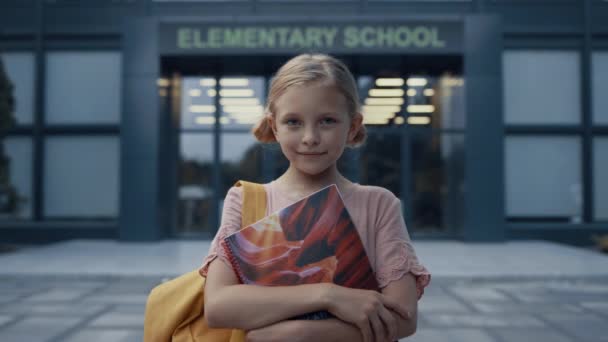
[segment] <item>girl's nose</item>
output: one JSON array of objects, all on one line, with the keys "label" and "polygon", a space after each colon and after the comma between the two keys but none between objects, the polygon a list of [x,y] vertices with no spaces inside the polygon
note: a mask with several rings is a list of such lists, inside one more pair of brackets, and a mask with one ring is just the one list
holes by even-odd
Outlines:
[{"label": "girl's nose", "polygon": [[315,146],[319,144],[319,135],[316,129],[312,128],[309,128],[305,130],[302,140],[303,143],[308,146]]}]

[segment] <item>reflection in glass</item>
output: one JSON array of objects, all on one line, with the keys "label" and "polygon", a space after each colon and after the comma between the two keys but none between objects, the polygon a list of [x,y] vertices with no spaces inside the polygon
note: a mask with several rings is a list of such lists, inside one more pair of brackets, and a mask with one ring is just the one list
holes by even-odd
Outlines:
[{"label": "reflection in glass", "polygon": [[114,218],[118,217],[119,163],[119,138],[115,136],[102,137],[98,136],[72,136],[68,137],[49,137],[45,138],[44,183],[44,216],[49,217],[63,218],[72,217],[103,218]]},{"label": "reflection in glass", "polygon": [[84,51],[74,52],[46,52],[46,83],[45,88],[46,112],[46,122],[50,124],[116,124],[120,122],[122,60],[119,52]]},{"label": "reflection in glass", "polygon": [[0,56],[4,65],[5,71],[13,86],[13,95],[15,103],[15,118],[17,124],[31,124],[33,120],[34,86],[34,55],[31,53],[2,53]]},{"label": "reflection in glass", "polygon": [[183,128],[210,128],[215,124],[216,99],[219,95],[220,117],[220,122],[223,128],[230,128],[249,127],[258,121],[263,114],[263,107],[265,96],[264,77],[244,77],[223,77],[218,80],[212,77],[186,77],[182,79],[181,88],[182,95],[181,110],[181,120]]},{"label": "reflection in glass", "polygon": [[581,138],[564,136],[548,137],[522,136],[507,136],[505,149],[506,213],[509,218],[528,218],[537,217],[559,221],[580,222],[583,207],[581,166]]},{"label": "reflection in glass", "polygon": [[185,77],[181,79],[181,128],[212,128],[215,123],[215,116],[216,108],[215,104],[216,88],[216,80],[212,77]]},{"label": "reflection in glass", "polygon": [[608,125],[608,97],[604,95],[608,93],[608,51],[597,51],[592,53],[592,70],[591,74],[592,80],[593,120],[594,124]]},{"label": "reflection in glass", "polygon": [[360,163],[361,167],[360,174],[361,184],[374,185],[384,187],[393,192],[397,197],[401,197],[401,137],[399,134],[381,133],[369,134],[366,144],[361,148]]},{"label": "reflection in glass", "polygon": [[608,175],[608,152],[608,138],[604,137],[599,137],[594,139],[594,147],[593,145],[594,155],[593,167],[594,183],[593,189],[594,197],[594,219],[599,221],[600,220],[604,221],[608,220],[608,178],[604,175]]},{"label": "reflection in glass", "polygon": [[463,221],[464,185],[464,134],[433,133],[427,131],[412,133],[410,155],[411,159],[412,185],[410,222],[416,231],[430,232],[445,230],[456,230],[462,226]]},{"label": "reflection in glass", "polygon": [[221,88],[220,92],[221,120],[223,128],[231,128],[247,126],[251,126],[259,121],[263,114],[264,110],[265,86],[263,77],[227,77],[219,79]]},{"label": "reflection in glass", "polygon": [[446,73],[438,77],[434,77],[419,75],[412,75],[405,77],[381,77],[363,76],[358,78],[358,84],[362,105],[362,110],[364,117],[364,124],[369,125],[382,125],[387,126],[408,124],[413,125],[431,125],[434,129],[459,128],[464,128],[465,124],[464,89],[464,79]]},{"label": "reflection in glass", "polygon": [[544,50],[534,51],[519,50],[503,52],[504,112],[506,124],[578,124],[581,120],[581,81],[580,55],[578,51],[554,51]]},{"label": "reflection in glass", "polygon": [[213,232],[211,225],[210,214],[213,209],[213,187],[212,183],[213,167],[213,135],[205,133],[181,133],[180,138],[180,151],[178,202],[178,229],[179,233],[197,232]]},{"label": "reflection in glass", "polygon": [[221,138],[222,150],[221,154],[222,158],[221,166],[222,170],[222,180],[223,184],[222,193],[224,197],[230,187],[232,187],[236,181],[243,180],[260,183],[264,182],[262,171],[263,153],[261,144],[256,141],[252,134],[248,133],[224,133]]},{"label": "reflection in glass", "polygon": [[5,152],[8,159],[9,167],[9,186],[14,189],[15,196],[10,200],[10,204],[0,213],[0,217],[4,218],[19,219],[27,219],[32,217],[32,205],[33,201],[32,194],[32,143],[31,138],[17,137],[10,137],[4,139]]}]

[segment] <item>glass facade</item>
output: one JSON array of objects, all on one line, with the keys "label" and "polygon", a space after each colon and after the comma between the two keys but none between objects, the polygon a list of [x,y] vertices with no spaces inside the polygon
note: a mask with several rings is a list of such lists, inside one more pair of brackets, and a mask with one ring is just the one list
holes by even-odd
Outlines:
[{"label": "glass facade", "polygon": [[213,205],[214,192],[212,175],[214,158],[213,153],[213,135],[209,133],[182,133],[180,136],[180,153],[178,203],[178,228],[180,232],[188,232],[200,230],[207,231],[212,229],[209,218]]},{"label": "glass facade", "polygon": [[572,222],[581,222],[583,201],[582,192],[581,157],[581,144],[580,139],[573,137],[554,137],[515,136],[507,138],[505,155],[506,179],[506,214],[510,219],[530,220],[539,219]]},{"label": "glass facade", "polygon": [[604,175],[608,175],[608,137],[598,137],[594,139],[593,172],[595,179],[593,190],[594,212],[594,219],[598,221],[608,221],[608,178]]},{"label": "glass facade", "polygon": [[109,219],[118,217],[119,179],[119,140],[115,137],[83,136],[62,136],[45,138],[44,185],[44,216],[48,218],[88,218]]},{"label": "glass facade", "polygon": [[608,94],[608,51],[597,51],[592,53],[592,73],[591,71],[592,79],[592,103],[593,123],[597,125],[608,125],[608,97],[605,95]]},{"label": "glass facade", "polygon": [[13,93],[15,104],[15,114],[16,123],[20,125],[27,125],[33,123],[34,111],[34,61],[34,54],[29,52],[12,52],[0,54],[5,70],[14,88]]},{"label": "glass facade", "polygon": [[573,51],[514,50],[516,51],[505,51],[503,55],[504,99],[504,115],[506,124],[577,124],[581,122],[580,59],[579,52]]},{"label": "glass facade", "polygon": [[46,78],[45,93],[46,123],[55,125],[62,124],[116,124],[120,122],[122,88],[121,83],[121,54],[117,52],[108,52],[98,51],[92,52],[72,51],[62,52],[50,52],[46,54]]},{"label": "glass facade", "polygon": [[30,137],[11,137],[3,140],[5,153],[8,159],[9,185],[12,189],[12,194],[11,199],[5,202],[2,209],[1,215],[6,218],[23,219],[30,219],[32,215],[33,200],[32,181],[32,142]]},{"label": "glass facade", "polygon": [[[361,148],[347,149],[338,162],[338,168],[347,177],[356,182],[385,187],[402,199],[404,213],[412,231],[429,232],[452,232],[462,226],[461,210],[463,199],[464,165],[464,134],[466,127],[464,95],[464,80],[457,69],[426,74],[400,70],[402,64],[399,58],[392,59],[390,68],[368,65],[361,57],[343,57],[353,71],[377,69],[377,73],[357,76],[365,124],[368,128],[368,140]],[[239,72],[237,67],[230,76],[184,75],[161,83],[171,83],[177,90],[172,101],[179,104],[179,118],[180,163],[178,175],[179,184],[176,234],[215,234],[213,216],[219,217],[227,191],[239,179],[266,182],[277,177],[290,166],[277,144],[259,144],[250,132],[252,126],[263,114],[270,75],[253,75]]]},{"label": "glass facade", "polygon": [[[158,168],[158,175],[145,177],[159,198],[150,199],[150,211],[162,211],[152,221],[170,222],[170,236],[210,237],[217,228],[223,199],[230,186],[240,178],[264,183],[286,171],[288,164],[277,145],[260,145],[250,134],[251,125],[261,117],[271,75],[289,57],[299,52],[288,48],[261,52],[244,46],[242,50],[164,52],[161,26],[141,28],[132,37],[116,17],[161,18],[160,22],[171,25],[195,12],[217,17],[221,27],[234,21],[220,19],[263,16],[286,25],[298,25],[279,15],[288,11],[302,18],[315,18],[320,6],[294,1],[198,1],[146,0],[141,4],[100,2],[93,6],[81,6],[72,1],[51,2],[38,7],[13,1],[3,6],[0,16],[3,25],[0,57],[14,90],[16,124],[3,140],[9,186],[14,197],[1,203],[0,224],[13,230],[12,221],[32,227],[71,221],[119,221],[122,179],[121,160],[127,160],[131,175],[139,158]],[[457,21],[465,27],[486,14],[498,17],[503,40],[501,68],[494,73],[465,75],[465,60],[494,65],[499,58],[477,46],[479,36],[468,31],[456,40],[454,51],[411,46],[402,50],[331,50],[354,71],[363,103],[369,141],[361,148],[346,151],[338,167],[352,181],[386,187],[402,199],[404,216],[412,233],[440,234],[465,231],[465,213],[494,205],[478,205],[484,195],[503,199],[506,236],[542,225],[551,229],[604,229],[608,216],[606,185],[608,137],[608,55],[605,25],[600,21],[608,12],[602,1],[563,1],[556,7],[545,1],[491,1],[447,0],[441,7],[435,1],[403,0],[346,1],[329,4],[344,11],[333,15],[348,22],[365,8],[374,24],[386,14],[411,11],[425,15],[411,20],[416,25],[436,24],[441,34],[442,21]],[[466,178],[473,184],[465,184],[466,169],[479,171],[478,142],[484,119],[491,124],[502,121],[505,134],[487,146],[502,159],[503,183],[484,194],[479,185],[489,183],[480,171],[470,173],[481,179]],[[503,91],[491,104],[502,105],[502,113],[489,110],[484,118],[476,114],[475,99]],[[22,13],[31,10],[31,21],[7,20],[12,9]],[[146,92],[158,76],[162,84],[158,99]],[[146,104],[157,101],[171,108],[150,112]],[[143,128],[137,137],[125,127],[124,120]],[[168,73],[162,63],[166,58],[175,61]],[[153,49],[149,61],[137,54]],[[464,210],[471,200],[479,207]],[[193,19],[193,27],[206,25]],[[139,96],[150,102],[131,101]],[[335,25],[312,20],[315,25]],[[486,80],[492,89],[481,88]],[[443,20],[455,14],[458,19]]]}]

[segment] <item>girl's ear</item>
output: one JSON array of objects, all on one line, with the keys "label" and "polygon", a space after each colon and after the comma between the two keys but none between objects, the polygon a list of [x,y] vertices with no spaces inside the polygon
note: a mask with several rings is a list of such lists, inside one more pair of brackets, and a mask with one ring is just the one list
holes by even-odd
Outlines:
[{"label": "girl's ear", "polygon": [[275,138],[278,141],[279,140],[277,132],[276,121],[272,113],[269,112],[265,114],[267,122],[271,129],[273,134],[274,134]]},{"label": "girl's ear", "polygon": [[361,113],[356,113],[354,117],[351,120],[351,122],[348,134],[348,139],[347,143],[351,144],[358,133],[361,127],[363,119],[363,117]]}]

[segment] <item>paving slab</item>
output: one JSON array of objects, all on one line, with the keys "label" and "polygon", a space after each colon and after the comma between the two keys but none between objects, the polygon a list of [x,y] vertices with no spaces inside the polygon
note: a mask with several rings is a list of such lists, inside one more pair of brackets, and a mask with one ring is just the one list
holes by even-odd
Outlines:
[{"label": "paving slab", "polygon": [[[41,275],[66,275],[167,276],[183,274],[199,267],[210,246],[210,240],[193,241],[173,240],[146,243],[142,242],[130,243],[111,240],[71,240],[38,247],[27,248],[11,253],[0,254],[0,275],[36,274]],[[434,276],[443,277],[479,278],[484,277],[571,277],[608,276],[608,256],[592,250],[544,241],[511,241],[499,243],[468,243],[457,241],[425,241],[413,241],[418,257]]]}]

